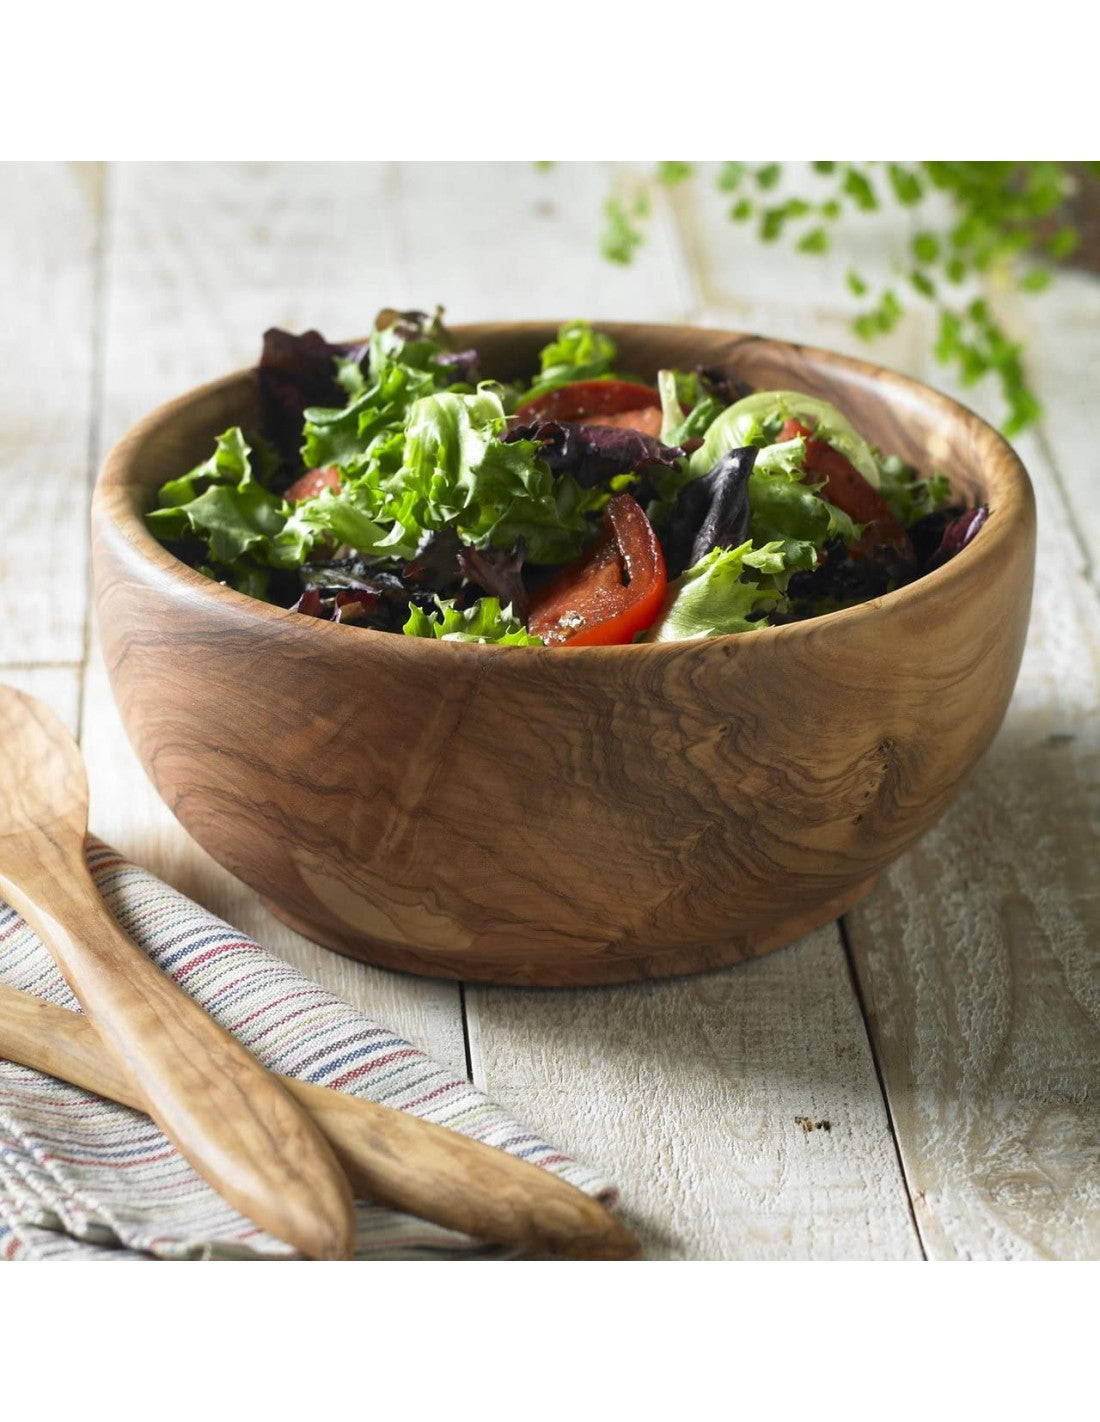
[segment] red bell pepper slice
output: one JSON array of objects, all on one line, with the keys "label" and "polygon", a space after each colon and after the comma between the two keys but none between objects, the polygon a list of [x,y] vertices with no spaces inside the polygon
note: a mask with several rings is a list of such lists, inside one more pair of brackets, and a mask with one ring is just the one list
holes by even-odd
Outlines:
[{"label": "red bell pepper slice", "polygon": [[667,574],[661,547],[645,513],[633,497],[624,493],[611,498],[605,511],[602,537],[586,554],[567,567],[533,597],[528,627],[549,645],[615,645],[631,643],[635,635],[651,626],[661,609],[667,585]]}]

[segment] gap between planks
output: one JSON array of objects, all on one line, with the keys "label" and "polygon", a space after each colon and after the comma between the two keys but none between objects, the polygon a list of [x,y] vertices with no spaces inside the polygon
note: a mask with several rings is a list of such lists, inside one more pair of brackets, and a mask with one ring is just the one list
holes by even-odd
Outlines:
[{"label": "gap between planks", "polygon": [[914,1204],[914,1191],[906,1169],[896,1122],[885,1080],[882,1063],[873,1028],[873,1024],[864,995],[854,957],[846,920],[842,917],[836,921],[836,927],[843,950],[848,974],[864,1024],[876,1077],[886,1114],[898,1168],[904,1182],[913,1229],[924,1261],[928,1261],[928,1254]]},{"label": "gap between planks", "polygon": [[76,734],[78,741],[82,739],[85,680],[92,646],[93,617],[92,570],[90,551],[90,505],[99,467],[105,452],[102,447],[106,337],[106,286],[108,235],[110,226],[111,168],[108,163],[94,164],[94,182],[97,193],[93,247],[89,382],[89,416],[87,436],[87,465],[85,483],[85,536],[89,541],[89,555],[86,559],[86,584],[80,686],[81,693]]}]

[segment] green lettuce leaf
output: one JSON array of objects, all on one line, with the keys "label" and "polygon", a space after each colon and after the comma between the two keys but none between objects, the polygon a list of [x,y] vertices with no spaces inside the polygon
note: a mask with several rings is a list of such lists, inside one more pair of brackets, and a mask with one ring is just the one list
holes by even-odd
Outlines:
[{"label": "green lettuce leaf", "polygon": [[[663,443],[670,445],[682,445],[686,440],[702,437],[726,407],[720,400],[705,391],[696,373],[662,369],[658,374],[658,388],[661,399],[663,417],[660,438]],[[684,405],[691,405],[690,411],[685,412]]]},{"label": "green lettuce leaf", "polygon": [[818,552],[829,540],[839,537],[851,546],[863,530],[847,515],[818,493],[821,486],[803,483],[805,442],[801,437],[763,448],[758,454],[749,480],[750,532],[753,545],[780,545],[788,570],[811,569],[817,566]]},{"label": "green lettuce leaf", "polygon": [[279,541],[290,509],[284,500],[263,487],[253,472],[252,449],[239,428],[233,428],[218,437],[214,455],[187,474],[162,486],[157,499],[162,506],[146,515],[147,525],[160,540],[178,540],[194,535],[205,543],[210,563],[224,565],[231,581],[235,581],[234,565],[247,554],[249,558],[249,570],[238,569],[236,575],[255,583],[254,564],[291,569],[305,556],[298,543]]},{"label": "green lettuce leaf", "polygon": [[502,610],[499,601],[492,597],[484,597],[465,610],[457,610],[452,600],[436,600],[439,616],[430,615],[414,603],[410,608],[410,615],[402,630],[405,635],[455,641],[515,645],[543,645],[540,638],[527,632],[522,622],[512,615],[511,606]]},{"label": "green lettuce leaf", "polygon": [[646,641],[688,640],[749,631],[768,625],[767,613],[783,605],[784,599],[776,584],[784,579],[787,569],[783,545],[777,542],[754,548],[750,540],[733,549],[714,549],[670,585],[660,617],[646,635]]},{"label": "green lettuce leaf", "polygon": [[267,599],[270,576],[269,570],[253,563],[245,557],[238,560],[231,569],[217,569],[206,564],[197,565],[196,570],[213,581],[218,582],[225,582],[244,594],[262,600]]},{"label": "green lettuce leaf", "polygon": [[700,476],[706,474],[722,455],[733,449],[752,444],[763,445],[771,442],[769,435],[786,419],[793,418],[809,422],[814,426],[816,435],[844,454],[858,471],[877,489],[880,481],[879,468],[871,448],[850,423],[833,405],[819,398],[791,391],[765,391],[752,394],[730,406],[713,422],[707,432],[702,446],[691,456],[691,473]]},{"label": "green lettuce leaf", "polygon": [[305,411],[304,438],[302,457],[307,469],[335,465],[352,477],[374,466],[392,471],[400,466],[403,450],[403,434],[405,423],[414,404],[446,383],[442,372],[418,369],[401,364],[387,364],[368,387],[341,409],[311,408]]},{"label": "green lettuce leaf", "polygon": [[331,533],[360,552],[391,558],[412,558],[424,533],[453,526],[475,546],[505,547],[524,537],[529,563],[565,562],[579,551],[585,533],[587,500],[573,478],[552,476],[533,441],[501,442],[507,418],[499,387],[486,382],[473,392],[438,387],[447,377],[431,368],[419,369],[391,361],[383,364],[369,387],[342,410],[308,409],[303,457],[308,468],[335,465],[343,471],[346,489],[299,506],[294,525]]},{"label": "green lettuce leaf", "polygon": [[369,363],[371,374],[377,379],[387,367],[395,363],[421,371],[438,373],[437,360],[448,348],[449,340],[442,323],[443,310],[438,306],[432,316],[418,311],[401,312],[388,308],[378,313],[369,341]]},{"label": "green lettuce leaf", "polygon": [[952,498],[949,480],[942,474],[934,473],[926,480],[895,455],[879,461],[880,480],[879,491],[894,515],[904,528],[908,528],[925,516],[949,505]]},{"label": "green lettuce leaf", "polygon": [[471,395],[444,391],[417,401],[411,408],[405,430],[404,458],[398,471],[377,483],[385,498],[385,515],[394,524],[381,545],[393,556],[412,558],[424,532],[454,526],[465,541],[479,547],[509,547],[520,537],[525,538],[527,562],[541,564],[564,562],[578,554],[587,530],[584,492],[570,476],[555,477],[539,456],[539,446],[532,440],[500,441],[507,421],[499,392],[485,384]]},{"label": "green lettuce leaf", "polygon": [[284,502],[255,483],[243,482],[239,486],[213,485],[191,502],[168,510],[155,511],[148,516],[149,525],[159,536],[179,539],[191,532],[205,540],[212,561],[229,565],[249,551],[262,561],[285,524]]},{"label": "green lettuce leaf", "polygon": [[277,540],[279,547],[291,561],[289,566],[297,566],[322,539],[337,546],[344,545],[361,552],[369,552],[381,545],[389,531],[389,523],[380,516],[381,497],[376,489],[364,484],[354,485],[344,483],[338,491],[325,491],[316,497],[300,502],[291,509]]},{"label": "green lettuce leaf", "polygon": [[540,373],[523,398],[527,400],[565,384],[610,376],[617,356],[617,347],[609,337],[593,329],[588,321],[576,320],[565,324],[559,329],[557,337],[540,351]]},{"label": "green lettuce leaf", "polygon": [[[473,372],[473,352],[448,354],[439,321],[414,312],[383,312],[365,354],[362,347],[339,362],[337,380],[350,396],[344,408],[313,407],[305,410],[302,455],[306,469],[337,468],[341,486],[291,505],[267,488],[259,476],[269,459],[262,445],[253,450],[240,429],[225,431],[208,461],[162,487],[159,508],[149,516],[149,528],[164,541],[198,538],[205,547],[197,559],[218,579],[253,589],[265,584],[263,569],[293,570],[320,548],[347,548],[381,563],[412,560],[426,535],[450,530],[478,549],[514,547],[522,539],[528,564],[566,563],[579,553],[589,530],[587,515],[608,497],[604,489],[583,489],[571,475],[554,475],[535,440],[503,440],[507,422],[503,387],[487,382],[476,388],[454,380],[456,370]],[[603,372],[615,355],[614,345],[582,321],[566,325],[544,353],[544,371],[566,378]]]},{"label": "green lettuce leaf", "polygon": [[160,508],[182,507],[198,497],[198,486],[205,488],[211,484],[230,484],[235,485],[252,480],[251,457],[252,451],[240,427],[233,427],[217,437],[215,451],[209,458],[181,477],[165,482],[158,491],[158,504]]}]

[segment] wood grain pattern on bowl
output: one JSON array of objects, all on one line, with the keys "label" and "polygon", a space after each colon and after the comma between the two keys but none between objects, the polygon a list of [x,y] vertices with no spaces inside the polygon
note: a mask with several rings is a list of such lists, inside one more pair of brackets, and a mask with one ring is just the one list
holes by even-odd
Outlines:
[{"label": "wood grain pattern on bowl", "polygon": [[[216,432],[257,417],[255,375],[242,371],[172,402],[144,420],[109,455],[92,506],[98,622],[114,691],[127,731],[158,790],[192,835],[298,930],[345,953],[406,971],[476,980],[551,985],[609,983],[715,967],[782,945],[845,910],[944,810],[999,728],[1016,679],[1028,617],[1034,562],[1034,508],[1028,477],[1010,446],[977,416],[922,384],[858,361],[777,341],[699,328],[601,324],[619,344],[621,367],[651,377],[659,365],[723,365],[754,388],[791,388],[831,398],[872,442],[928,471],[942,469],[965,502],[989,502],[989,522],[956,560],[916,583],[871,603],[792,626],[703,641],[609,648],[519,649],[426,642],[308,619],[215,585],[159,547],[141,521],[158,485],[206,456]],[[554,324],[458,327],[455,338],[482,351],[482,369],[502,377],[531,370]]]}]

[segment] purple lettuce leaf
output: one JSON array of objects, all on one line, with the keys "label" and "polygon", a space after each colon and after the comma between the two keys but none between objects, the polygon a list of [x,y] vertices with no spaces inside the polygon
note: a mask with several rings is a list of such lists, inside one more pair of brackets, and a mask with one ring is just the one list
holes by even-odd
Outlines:
[{"label": "purple lettuce leaf", "polygon": [[917,574],[913,563],[890,545],[879,545],[863,556],[853,558],[843,539],[838,537],[828,541],[821,551],[823,561],[816,569],[794,572],[787,585],[790,615],[773,617],[774,622],[792,621],[822,614],[881,596],[912,581]]},{"label": "purple lettuce leaf", "polygon": [[[323,620],[363,624],[386,630],[393,630],[389,624],[394,620],[386,615],[385,596],[381,590],[344,588],[326,597],[319,588],[306,590],[290,610]],[[407,609],[407,599],[403,605]]]},{"label": "purple lettuce leaf", "polygon": [[414,556],[402,569],[402,578],[405,583],[443,595],[459,582],[463,573],[459,559],[462,544],[457,531],[453,527],[439,530],[428,530],[423,534]]},{"label": "purple lettuce leaf", "polygon": [[947,508],[936,510],[923,516],[907,528],[914,551],[914,555],[918,566],[922,571],[926,571],[933,557],[939,548],[948,525],[966,511],[960,506],[952,506]]},{"label": "purple lettuce leaf", "polygon": [[680,489],[671,513],[660,529],[660,538],[670,579],[677,577],[687,568],[695,565],[714,548],[737,548],[749,537],[750,510],[748,485],[758,450],[748,446],[730,451],[719,460],[708,474],[688,482]]},{"label": "purple lettuce leaf", "polygon": [[409,587],[398,574],[379,570],[354,557],[305,565],[300,569],[303,591],[291,610],[325,620],[352,622],[379,630],[399,632],[408,616],[411,601],[431,605],[433,594]]},{"label": "purple lettuce leaf", "polygon": [[480,378],[477,349],[470,348],[462,351],[444,352],[436,357],[436,364],[446,370],[452,384],[461,383],[475,386]]},{"label": "purple lettuce leaf", "polygon": [[974,537],[987,520],[989,513],[988,506],[982,505],[975,508],[967,510],[950,521],[944,529],[941,540],[928,565],[928,570],[941,566],[959,553]]},{"label": "purple lettuce leaf", "polygon": [[502,609],[511,607],[513,616],[526,625],[529,609],[529,595],[521,574],[524,560],[525,549],[524,540],[520,537],[510,549],[488,548],[481,550],[471,546],[463,546],[458,554],[458,562],[467,579],[497,599]]},{"label": "purple lettuce leaf", "polygon": [[264,332],[262,353],[258,371],[261,406],[262,432],[275,446],[284,460],[288,485],[303,466],[300,455],[304,411],[311,406],[340,407],[346,403],[347,393],[337,382],[335,360],[339,358],[365,359],[368,344],[330,344],[314,329],[297,336],[274,327]]},{"label": "purple lettuce leaf", "polygon": [[614,477],[656,466],[675,470],[685,455],[681,448],[662,444],[658,439],[628,428],[560,421],[535,421],[511,427],[503,436],[504,441],[533,440],[541,445],[540,456],[555,475],[569,475],[583,488],[596,487]]}]

